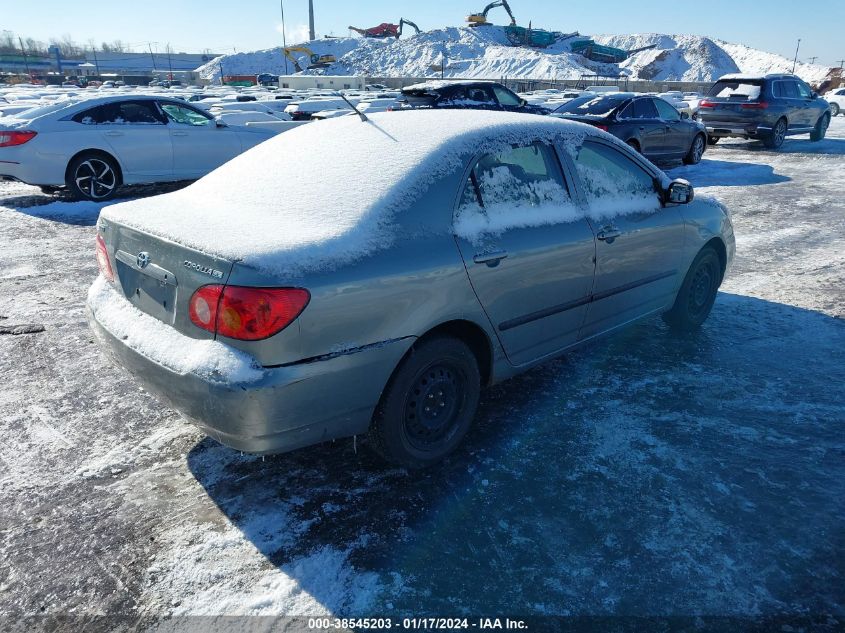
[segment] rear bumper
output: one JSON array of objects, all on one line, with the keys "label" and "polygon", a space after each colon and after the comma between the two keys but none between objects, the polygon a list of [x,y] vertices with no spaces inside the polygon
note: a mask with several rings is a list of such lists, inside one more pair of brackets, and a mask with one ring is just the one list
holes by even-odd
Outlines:
[{"label": "rear bumper", "polygon": [[218,383],[193,373],[181,374],[167,368],[129,347],[105,328],[88,309],[88,320],[104,349],[142,383],[144,387],[220,443],[240,451],[258,454],[285,452],[324,441],[366,432],[382,391],[394,369],[413,341],[410,337],[319,360],[282,367],[264,369],[262,379],[247,383]]},{"label": "rear bumper", "polygon": [[708,136],[716,138],[729,137],[752,138],[759,138],[771,134],[772,127],[764,124],[756,123],[745,123],[702,120],[702,123],[705,125]]}]

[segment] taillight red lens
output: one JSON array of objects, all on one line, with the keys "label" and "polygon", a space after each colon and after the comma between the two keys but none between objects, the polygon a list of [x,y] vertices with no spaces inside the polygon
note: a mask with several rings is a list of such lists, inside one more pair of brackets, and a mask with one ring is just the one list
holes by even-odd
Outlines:
[{"label": "taillight red lens", "polygon": [[265,339],[276,334],[292,323],[302,312],[310,300],[310,294],[307,290],[296,288],[259,288],[213,285],[199,288],[191,298],[189,306],[189,315],[193,323],[201,328],[229,338],[240,340],[258,340]]},{"label": "taillight red lens", "polygon": [[699,108],[715,108],[715,103],[710,101],[704,100],[703,100],[699,102]]},{"label": "taillight red lens", "polygon": [[18,146],[26,143],[36,136],[38,134],[33,131],[0,131],[0,147]]},{"label": "taillight red lens", "polygon": [[106,246],[102,234],[98,234],[96,240],[96,256],[99,269],[102,275],[110,282],[114,282],[114,274],[110,262]]},{"label": "taillight red lens", "polygon": [[607,125],[597,124],[594,126],[603,131],[608,131],[608,129],[609,129]]},{"label": "taillight red lens", "polygon": [[746,109],[767,109],[769,104],[766,102],[757,102],[753,103],[745,103],[741,104],[741,108]]}]

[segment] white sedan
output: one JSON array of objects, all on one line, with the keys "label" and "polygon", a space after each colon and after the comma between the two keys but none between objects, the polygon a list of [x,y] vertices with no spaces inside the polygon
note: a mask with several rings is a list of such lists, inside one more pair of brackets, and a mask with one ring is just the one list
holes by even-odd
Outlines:
[{"label": "white sedan", "polygon": [[197,179],[275,134],[273,130],[230,125],[216,120],[206,112],[182,101],[165,97],[145,96],[113,96],[79,100],[69,100],[17,113],[11,117],[0,118],[0,180],[9,179],[39,186],[47,190],[64,187],[76,198],[102,201],[113,197],[120,185]]},{"label": "white sedan", "polygon": [[823,98],[830,104],[831,115],[836,116],[845,111],[845,87],[841,87],[836,89],[832,90],[825,94]]}]

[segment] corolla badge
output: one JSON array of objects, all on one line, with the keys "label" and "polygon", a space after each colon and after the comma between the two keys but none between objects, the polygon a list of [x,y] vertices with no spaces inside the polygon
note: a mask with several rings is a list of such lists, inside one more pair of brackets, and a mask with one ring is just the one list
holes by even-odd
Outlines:
[{"label": "corolla badge", "polygon": [[217,279],[222,279],[224,275],[224,272],[186,260],[182,263],[186,269],[193,270],[200,273],[205,274]]},{"label": "corolla badge", "polygon": [[150,262],[150,258],[149,253],[145,252],[140,252],[137,256],[136,262],[139,268],[143,269],[147,267]]}]

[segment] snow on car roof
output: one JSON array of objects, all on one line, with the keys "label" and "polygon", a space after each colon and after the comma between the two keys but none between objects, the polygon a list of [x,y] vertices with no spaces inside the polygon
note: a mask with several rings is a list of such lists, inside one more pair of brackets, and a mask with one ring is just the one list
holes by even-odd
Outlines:
[{"label": "snow on car roof", "polygon": [[213,255],[243,263],[274,275],[292,276],[349,262],[390,245],[396,234],[395,214],[411,205],[435,180],[457,170],[467,155],[537,139],[559,139],[565,142],[579,142],[584,136],[602,134],[590,126],[535,115],[474,110],[430,110],[373,114],[366,123],[356,116],[311,123],[270,139],[238,157],[185,189],[159,196],[122,203],[105,208],[101,217]]}]

